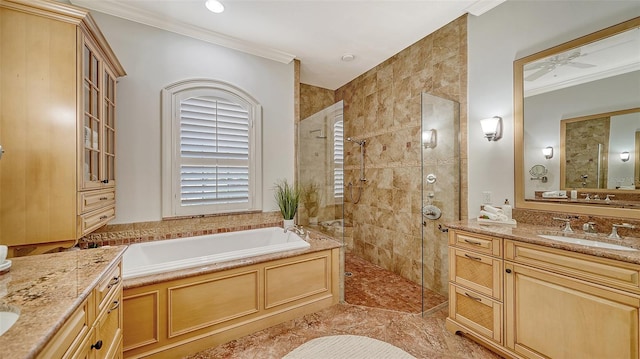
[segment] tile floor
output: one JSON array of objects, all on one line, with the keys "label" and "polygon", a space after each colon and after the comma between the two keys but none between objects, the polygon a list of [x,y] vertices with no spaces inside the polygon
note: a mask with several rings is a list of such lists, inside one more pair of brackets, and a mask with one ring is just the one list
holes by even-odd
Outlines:
[{"label": "tile floor", "polygon": [[344,269],[353,273],[351,277],[346,277],[345,304],[339,304],[318,312],[295,319],[238,339],[217,347],[208,349],[188,357],[192,359],[226,358],[241,359],[278,359],[307,341],[321,336],[347,334],[366,336],[387,342],[404,350],[417,358],[461,359],[465,358],[484,359],[501,358],[468,339],[448,333],[444,326],[447,310],[446,298],[434,293],[427,293],[425,308],[432,308],[421,315],[419,301],[419,287],[389,272],[372,265],[356,257],[347,256]]}]

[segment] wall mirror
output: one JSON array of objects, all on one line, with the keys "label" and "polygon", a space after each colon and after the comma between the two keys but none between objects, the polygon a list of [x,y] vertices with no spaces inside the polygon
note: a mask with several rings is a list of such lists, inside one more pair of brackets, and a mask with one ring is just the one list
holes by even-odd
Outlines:
[{"label": "wall mirror", "polygon": [[[635,137],[640,138],[640,17],[619,24],[520,59],[514,62],[515,179],[516,207],[523,208],[640,219],[640,167],[639,163],[640,147]],[[531,167],[543,165],[548,171],[543,182],[529,175]],[[572,199],[569,194],[575,189],[579,195]]]}]

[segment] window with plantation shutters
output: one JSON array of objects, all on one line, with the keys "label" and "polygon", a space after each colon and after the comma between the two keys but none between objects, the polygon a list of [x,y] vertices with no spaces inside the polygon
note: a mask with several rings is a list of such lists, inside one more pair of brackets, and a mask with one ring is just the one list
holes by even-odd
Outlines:
[{"label": "window with plantation shutters", "polygon": [[334,198],[343,198],[344,182],[344,172],[343,167],[344,149],[343,151],[344,146],[343,137],[344,133],[343,128],[343,123],[342,116],[340,116],[338,121],[335,122],[334,127],[333,161],[334,163]]},{"label": "window with plantation shutters", "polygon": [[163,206],[163,216],[175,216],[233,212],[259,209],[260,168],[259,157],[255,155],[259,145],[260,108],[248,95],[228,84],[212,82],[182,85],[177,92],[165,89],[167,93],[163,93],[163,100],[170,101],[171,109],[163,103],[163,111],[169,110],[171,115],[171,135],[163,134],[164,138],[171,137],[171,207]]}]

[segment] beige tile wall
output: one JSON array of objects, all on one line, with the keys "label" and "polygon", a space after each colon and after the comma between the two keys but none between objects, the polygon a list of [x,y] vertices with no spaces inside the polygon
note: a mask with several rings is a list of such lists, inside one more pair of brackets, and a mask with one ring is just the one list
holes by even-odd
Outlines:
[{"label": "beige tile wall", "polygon": [[300,96],[302,100],[300,102],[300,120],[304,119],[335,103],[335,95],[334,91],[310,85],[306,84],[300,84]]},{"label": "beige tile wall", "polygon": [[[344,100],[345,137],[366,138],[366,176],[369,180],[363,185],[361,201],[356,204],[348,203],[349,192],[346,188],[345,215],[353,224],[353,247],[349,249],[368,260],[419,283],[421,278],[421,271],[425,269],[425,286],[443,293],[447,291],[447,235],[438,230],[435,223],[428,226],[425,233],[424,263],[421,259],[421,175],[420,138],[421,118],[420,97],[423,92],[460,102],[461,164],[463,174],[461,178],[466,179],[467,55],[466,40],[467,18],[463,16],[424,38],[337,90],[335,100]],[[359,154],[357,145],[345,142],[345,182],[359,183]],[[466,208],[466,182],[462,184],[461,208]]]}]

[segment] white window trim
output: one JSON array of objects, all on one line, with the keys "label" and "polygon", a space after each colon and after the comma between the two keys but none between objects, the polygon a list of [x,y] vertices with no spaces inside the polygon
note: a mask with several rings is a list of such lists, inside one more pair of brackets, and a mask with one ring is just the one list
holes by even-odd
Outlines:
[{"label": "white window trim", "polygon": [[[179,216],[186,216],[253,211],[262,209],[262,160],[261,156],[262,140],[262,107],[251,95],[236,86],[220,81],[205,79],[190,79],[172,84],[161,90],[162,152],[162,218],[169,218]],[[252,125],[250,128],[252,140],[249,147],[250,169],[249,185],[250,191],[249,204],[239,208],[233,205],[229,205],[215,211],[207,210],[203,212],[203,207],[197,206],[191,208],[180,206],[180,174],[179,165],[180,147],[179,149],[180,122],[173,119],[179,118],[181,96],[186,91],[192,92],[201,91],[205,93],[216,92],[216,96],[236,100],[240,99],[248,105],[250,121]]]}]

